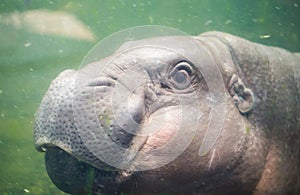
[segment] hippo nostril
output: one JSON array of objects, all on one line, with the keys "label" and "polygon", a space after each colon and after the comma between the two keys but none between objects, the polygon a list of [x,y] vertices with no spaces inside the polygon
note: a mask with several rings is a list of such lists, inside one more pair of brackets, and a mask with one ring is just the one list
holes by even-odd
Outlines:
[{"label": "hippo nostril", "polygon": [[114,83],[115,81],[113,79],[109,78],[98,78],[89,82],[88,83],[87,85],[91,87],[101,86],[114,87]]}]

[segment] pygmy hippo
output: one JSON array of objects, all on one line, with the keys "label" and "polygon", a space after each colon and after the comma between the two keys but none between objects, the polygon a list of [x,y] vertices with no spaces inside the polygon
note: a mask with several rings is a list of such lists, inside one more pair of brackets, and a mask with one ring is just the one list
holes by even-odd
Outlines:
[{"label": "pygmy hippo", "polygon": [[51,179],[58,188],[70,194],[300,194],[300,53],[292,53],[284,49],[258,44],[223,32],[207,32],[196,36],[165,36],[148,38],[125,43],[111,55],[86,65],[77,70],[67,70],[62,72],[51,84],[41,103],[36,115],[34,134],[35,147],[40,151],[45,152],[46,169]]}]

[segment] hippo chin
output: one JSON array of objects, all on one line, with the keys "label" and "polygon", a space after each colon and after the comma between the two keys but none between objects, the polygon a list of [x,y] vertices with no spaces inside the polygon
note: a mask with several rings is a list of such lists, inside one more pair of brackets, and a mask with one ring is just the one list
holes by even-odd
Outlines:
[{"label": "hippo chin", "polygon": [[51,179],[60,190],[72,194],[232,194],[300,194],[300,188],[300,97],[300,54],[290,52],[279,48],[260,45],[229,34],[218,32],[207,32],[196,37],[174,36],[155,37],[126,43],[112,55],[82,67],[78,70],[65,70],[51,84],[36,114],[34,137],[36,150],[45,152],[45,159],[47,171]]}]

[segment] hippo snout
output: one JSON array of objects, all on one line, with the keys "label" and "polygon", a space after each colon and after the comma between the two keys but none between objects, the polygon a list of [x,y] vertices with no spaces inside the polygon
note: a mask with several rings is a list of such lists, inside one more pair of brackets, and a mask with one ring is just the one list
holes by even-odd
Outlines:
[{"label": "hippo snout", "polygon": [[[121,180],[126,178],[120,172],[125,173],[129,177],[128,171],[122,171],[110,166],[102,161],[97,157],[87,148],[81,135],[86,136],[82,130],[82,125],[78,124],[84,119],[78,117],[78,113],[85,110],[81,108],[86,105],[90,110],[91,114],[95,114],[89,105],[84,104],[84,101],[91,99],[96,102],[106,98],[104,94],[94,100],[95,91],[99,90],[105,94],[111,88],[115,85],[111,79],[100,78],[95,81],[92,79],[87,79],[86,82],[79,82],[78,71],[72,70],[66,70],[57,76],[57,77],[51,84],[41,103],[36,115],[34,137],[35,146],[38,151],[45,152],[45,161],[47,171],[52,181],[63,191],[74,194],[88,193],[84,191],[87,185],[93,185],[94,179],[86,180],[93,175],[97,181],[97,185],[103,185]],[[126,148],[132,140],[132,136],[118,127],[113,127],[117,130],[110,134],[111,139]],[[86,123],[90,121],[109,129],[114,125],[110,120],[109,115],[100,114],[97,122],[91,115],[87,116]],[[88,130],[93,124],[85,124]],[[105,109],[105,106],[100,107]],[[139,122],[138,118],[135,120]]]},{"label": "hippo snout", "polygon": [[76,71],[72,70],[66,70],[61,73],[55,80],[53,80],[47,92],[44,97],[36,114],[34,137],[35,147],[41,152],[46,145],[57,145],[67,151],[72,152],[71,143],[75,143],[79,141],[78,137],[74,131],[76,128],[73,118],[72,107],[73,92],[75,83],[76,75]]}]

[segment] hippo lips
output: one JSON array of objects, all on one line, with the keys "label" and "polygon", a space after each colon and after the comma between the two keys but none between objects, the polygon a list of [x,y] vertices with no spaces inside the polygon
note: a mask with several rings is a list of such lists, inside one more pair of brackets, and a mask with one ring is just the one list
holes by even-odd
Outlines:
[{"label": "hippo lips", "polygon": [[47,147],[45,154],[45,162],[47,171],[49,176],[55,185],[60,189],[65,192],[72,194],[85,194],[93,191],[96,189],[102,193],[108,191],[112,191],[117,190],[120,185],[131,178],[132,172],[124,170],[108,170],[99,169],[93,166],[78,159],[60,148],[55,146],[50,146],[52,147]]}]

